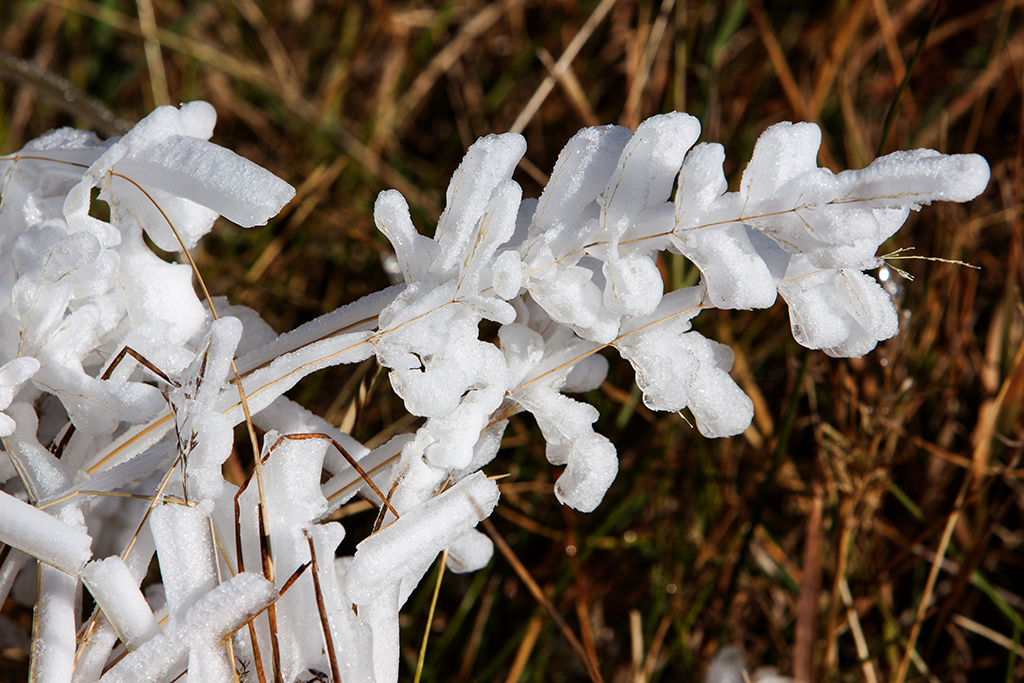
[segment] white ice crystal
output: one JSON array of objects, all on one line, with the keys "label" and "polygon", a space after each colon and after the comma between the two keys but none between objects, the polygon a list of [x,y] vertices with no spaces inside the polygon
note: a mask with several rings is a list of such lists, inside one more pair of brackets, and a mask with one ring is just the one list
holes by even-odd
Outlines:
[{"label": "white ice crystal", "polygon": [[[766,309],[780,296],[788,303],[794,339],[835,356],[861,356],[897,332],[898,319],[889,298],[867,271],[881,265],[878,249],[917,208],[934,200],[967,201],[984,191],[990,171],[981,157],[919,150],[880,157],[865,169],[835,174],[816,165],[820,131],[812,123],[779,124],[763,132],[736,192],[728,192],[722,145],[698,143],[698,120],[680,112],[648,118],[635,132],[618,126],[584,128],[564,148],[539,199],[525,198],[512,175],[526,148],[517,134],[487,136],[471,146],[447,188],[445,208],[431,238],[417,231],[403,195],[391,189],[377,196],[373,220],[393,247],[399,283],[278,336],[251,310],[197,297],[190,266],[166,262],[148,248],[145,237],[167,252],[193,247],[220,214],[244,227],[266,222],[293,197],[293,188],[263,169],[208,141],[216,119],[211,105],[198,102],[158,109],[122,138],[105,141],[75,130],[53,131],[0,161],[0,541],[13,547],[0,567],[0,604],[30,558],[40,563],[34,671],[45,681],[204,680],[233,680],[236,669],[262,665],[265,679],[296,680],[310,669],[339,671],[346,681],[394,682],[399,672],[398,611],[438,554],[446,548],[451,571],[475,571],[490,561],[494,544],[474,527],[498,502],[498,486],[479,471],[495,458],[511,416],[529,412],[537,423],[551,464],[564,467],[553,488],[558,501],[585,512],[597,508],[619,469],[615,445],[595,429],[598,409],[569,395],[599,388],[609,367],[602,349],[616,351],[633,365],[646,406],[657,411],[691,410],[702,434],[713,437],[740,434],[752,421],[752,402],[731,378],[732,350],[691,330],[691,320],[705,308]],[[282,395],[310,372],[374,357],[390,374],[390,384],[422,424],[372,450]],[[328,517],[357,493],[382,508],[376,533],[359,541],[354,557],[334,558],[346,530]],[[260,470],[239,487],[225,480],[221,469],[247,412],[264,436]],[[666,250],[686,256],[703,274],[698,286],[667,292],[656,260]],[[76,617],[82,581],[99,606],[76,641]],[[140,588],[155,553],[162,583]],[[94,217],[93,196],[109,205],[109,221]],[[131,499],[106,497],[112,491],[151,498],[152,508]],[[129,651],[115,665],[117,641]]]}]

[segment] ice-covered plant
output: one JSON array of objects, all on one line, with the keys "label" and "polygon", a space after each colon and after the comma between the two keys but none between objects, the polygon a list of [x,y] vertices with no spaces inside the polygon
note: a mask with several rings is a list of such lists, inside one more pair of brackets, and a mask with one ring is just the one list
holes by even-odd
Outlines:
[{"label": "ice-covered plant", "polygon": [[[721,144],[698,144],[698,121],[682,112],[652,117],[633,131],[615,126],[583,129],[563,148],[540,199],[524,199],[512,175],[526,147],[519,134],[485,136],[470,148],[447,188],[446,205],[431,239],[415,229],[402,194],[387,190],[376,199],[374,221],[393,246],[401,282],[278,336],[253,311],[195,294],[192,265],[163,262],[145,243],[186,254],[220,214],[244,227],[264,223],[294,195],[287,183],[209,141],[215,117],[209,104],[159,108],[122,138],[106,141],[69,129],[54,131],[0,161],[0,411],[0,542],[0,600],[32,567],[38,571],[32,667],[45,681],[197,680],[294,680],[312,667],[345,682],[398,679],[398,611],[433,560],[444,550],[451,571],[474,571],[491,559],[491,540],[473,528],[497,505],[498,486],[480,471],[495,457],[510,416],[529,411],[539,425],[551,464],[566,466],[554,488],[560,502],[586,512],[597,506],[617,474],[616,446],[593,429],[598,410],[568,395],[596,388],[608,370],[601,349],[612,347],[632,364],[647,407],[665,411],[690,409],[702,434],[713,437],[740,434],[752,420],[752,403],[730,377],[732,351],[692,330],[689,322],[706,308],[755,309],[786,299],[795,340],[834,356],[859,357],[897,332],[897,316],[887,294],[865,271],[881,266],[877,248],[920,206],[936,200],[967,202],[986,188],[989,170],[982,157],[920,150],[881,157],[865,169],[834,174],[815,163],[821,134],[814,124],[777,124],[761,135],[736,193],[727,191]],[[390,371],[391,385],[422,425],[372,451],[283,395],[317,369],[373,358]],[[326,517],[358,493],[382,507],[377,531],[360,542],[354,557],[334,557],[346,530]],[[225,480],[220,468],[232,450],[235,426],[245,422],[264,437],[254,474],[241,488]],[[697,286],[666,292],[656,259],[665,250],[688,257],[703,274]],[[81,582],[99,605],[92,615],[78,615]],[[155,553],[162,583],[140,588]],[[497,324],[497,338],[480,338],[484,319]]]}]

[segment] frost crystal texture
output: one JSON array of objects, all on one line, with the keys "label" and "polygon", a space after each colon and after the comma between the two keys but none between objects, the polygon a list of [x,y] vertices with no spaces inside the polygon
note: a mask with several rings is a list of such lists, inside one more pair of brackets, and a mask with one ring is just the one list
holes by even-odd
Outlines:
[{"label": "frost crystal texture", "polygon": [[[196,297],[189,266],[165,262],[148,248],[144,237],[168,252],[192,248],[220,214],[244,227],[264,223],[292,199],[293,188],[263,169],[208,141],[216,118],[211,106],[199,102],[158,109],[122,138],[108,141],[67,129],[50,133],[0,161],[3,199],[0,211],[0,421],[0,540],[12,547],[0,569],[0,603],[31,558],[40,563],[35,670],[42,680],[174,680],[186,672],[203,681],[228,681],[260,660],[266,679],[296,680],[313,667],[355,681],[395,682],[399,672],[398,611],[442,549],[453,571],[474,571],[489,562],[494,545],[474,527],[498,502],[498,486],[479,471],[495,457],[510,416],[529,411],[540,428],[551,464],[564,467],[553,489],[560,502],[585,512],[597,507],[618,471],[615,445],[594,430],[598,410],[567,395],[598,388],[609,366],[600,349],[612,347],[633,365],[645,404],[656,411],[691,410],[702,435],[737,435],[751,423],[752,403],[731,378],[732,350],[691,330],[691,320],[705,308],[764,309],[783,297],[797,342],[836,356],[861,356],[896,333],[898,319],[888,297],[868,271],[881,265],[877,248],[920,206],[935,200],[970,201],[988,184],[988,165],[977,155],[946,156],[927,150],[891,154],[858,171],[835,174],[816,165],[820,133],[813,124],[778,124],[761,135],[736,192],[727,192],[721,145],[699,143],[698,121],[682,112],[652,117],[634,132],[616,125],[584,129],[568,141],[540,198],[526,200],[512,175],[527,146],[519,134],[489,136],[472,145],[452,179],[433,239],[417,232],[404,197],[393,189],[378,196],[373,219],[394,248],[400,283],[277,337],[254,311]],[[371,450],[282,395],[316,369],[373,358],[390,371],[391,383],[421,427]],[[239,487],[223,479],[221,468],[247,410],[264,436],[261,472]],[[346,530],[325,518],[358,493],[382,508],[379,531],[359,542],[353,558],[334,558]],[[703,275],[695,287],[666,292],[656,261],[665,249],[689,258]],[[81,581],[99,604],[76,643],[75,613]],[[103,496],[109,492],[141,494],[154,500],[151,514],[136,500]],[[154,553],[163,584],[141,586]],[[94,217],[94,196],[109,205],[109,222]],[[480,337],[484,319],[498,328],[496,338]]]}]

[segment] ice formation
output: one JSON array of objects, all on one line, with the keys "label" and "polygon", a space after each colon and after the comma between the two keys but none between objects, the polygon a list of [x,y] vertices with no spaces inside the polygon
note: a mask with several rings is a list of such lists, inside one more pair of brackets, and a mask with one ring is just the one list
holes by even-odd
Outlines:
[{"label": "ice formation", "polygon": [[[524,198],[512,175],[527,146],[519,134],[489,136],[472,145],[452,179],[433,239],[417,232],[402,194],[386,190],[376,200],[374,221],[394,247],[400,283],[277,337],[253,311],[196,296],[189,266],[161,260],[143,238],[170,252],[194,246],[220,214],[244,227],[266,222],[294,195],[290,185],[209,140],[216,117],[211,106],[199,102],[158,109],[122,138],[110,140],[63,128],[0,160],[0,438],[0,542],[10,547],[0,567],[0,603],[22,569],[38,564],[36,675],[45,681],[176,680],[229,681],[261,660],[266,679],[294,680],[312,667],[353,682],[398,678],[398,610],[436,557],[446,547],[451,570],[472,571],[487,564],[494,547],[474,526],[496,506],[499,487],[480,472],[496,455],[509,417],[522,411],[534,415],[553,465],[565,467],[553,489],[560,502],[586,512],[598,506],[618,471],[615,445],[593,429],[598,410],[568,395],[598,388],[609,366],[600,350],[611,347],[632,364],[646,405],[659,411],[691,410],[704,436],[740,434],[752,419],[752,403],[729,376],[733,352],[691,329],[691,320],[705,308],[763,309],[784,298],[797,342],[836,356],[861,356],[897,331],[897,316],[885,292],[866,271],[882,265],[876,251],[919,206],[937,200],[967,202],[986,188],[989,166],[977,155],[946,156],[927,150],[891,154],[858,171],[834,174],[815,163],[821,134],[813,124],[777,124],[761,135],[736,193],[727,190],[721,145],[701,143],[698,121],[682,112],[652,117],[634,132],[616,125],[583,129],[566,144],[539,199]],[[391,384],[422,425],[372,451],[282,395],[309,372],[372,357],[391,372]],[[357,493],[384,507],[379,531],[360,542],[353,558],[334,558],[345,528],[324,518]],[[220,473],[247,407],[264,438],[262,474],[238,488]],[[703,275],[695,287],[666,292],[656,261],[665,249],[688,257]],[[76,615],[82,583],[99,606],[92,615]],[[161,569],[161,585],[141,585],[154,553]],[[106,496],[107,492],[140,494],[153,504]],[[484,319],[498,326],[497,338],[480,338]],[[109,221],[95,218],[95,201],[109,204]],[[87,623],[76,641],[75,620]]]}]

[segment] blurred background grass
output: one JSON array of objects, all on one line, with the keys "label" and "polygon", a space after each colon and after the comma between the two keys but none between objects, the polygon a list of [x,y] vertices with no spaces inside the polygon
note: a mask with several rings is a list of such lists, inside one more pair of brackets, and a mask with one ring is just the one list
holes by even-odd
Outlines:
[{"label": "blurred background grass", "polygon": [[[1024,679],[1024,501],[1021,408],[1024,398],[1021,205],[1024,14],[1017,0],[966,2],[851,0],[834,3],[676,0],[383,2],[334,0],[5,0],[0,5],[0,49],[7,55],[0,66],[0,151],[8,153],[50,128],[71,125],[115,132],[159,104],[208,99],[219,112],[214,140],[271,169],[298,187],[297,199],[271,225],[246,231],[222,223],[203,243],[198,262],[213,291],[255,308],[280,332],[388,284],[380,260],[389,247],[372,226],[372,201],[382,188],[402,189],[423,232],[432,232],[450,174],[476,136],[521,128],[530,147],[516,176],[527,196],[537,196],[562,144],[582,125],[638,122],[654,113],[682,109],[701,119],[704,140],[724,143],[733,189],[759,133],[778,120],[815,120],[824,130],[820,163],[837,171],[865,166],[880,152],[919,147],[984,154],[994,171],[987,193],[967,206],[939,205],[917,213],[883,250],[914,246],[917,254],[976,263],[982,270],[918,260],[896,262],[916,279],[890,281],[903,323],[899,335],[862,360],[836,360],[794,344],[783,304],[768,311],[703,313],[695,327],[736,350],[735,377],[755,400],[755,424],[741,437],[709,442],[677,415],[653,414],[643,407],[628,364],[615,362],[605,386],[586,397],[602,411],[597,428],[618,444],[621,474],[596,512],[586,516],[558,506],[539,434],[530,419],[514,420],[490,474],[508,472],[494,525],[573,629],[606,681],[696,680],[719,647],[739,643],[752,669],[763,664],[811,681]],[[587,678],[582,661],[501,555],[482,572],[444,577],[423,679],[458,681],[573,681]],[[411,426],[375,364],[318,373],[291,395],[364,441]],[[402,614],[403,676],[411,679],[426,620],[430,589],[420,588]],[[674,287],[696,280],[695,268],[666,256],[663,271]],[[0,678],[25,676],[25,652],[0,653]],[[354,539],[371,527],[373,513],[359,512],[343,520]],[[3,614],[25,617],[9,600]]]}]

